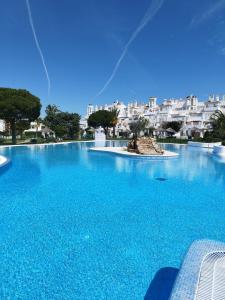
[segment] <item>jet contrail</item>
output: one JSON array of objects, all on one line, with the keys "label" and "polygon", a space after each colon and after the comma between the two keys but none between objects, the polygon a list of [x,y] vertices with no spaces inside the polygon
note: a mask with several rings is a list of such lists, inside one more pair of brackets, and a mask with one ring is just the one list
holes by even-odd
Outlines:
[{"label": "jet contrail", "polygon": [[213,5],[208,8],[208,9],[203,11],[201,15],[197,15],[192,19],[190,24],[190,28],[192,28],[214,17],[215,19],[215,15],[223,10],[225,6],[225,0],[222,0],[218,1],[214,1]]},{"label": "jet contrail", "polygon": [[141,31],[152,19],[161,7],[163,4],[164,0],[152,0],[150,5],[142,19],[139,25],[133,33],[128,41],[125,46],[112,72],[112,73],[109,78],[106,82],[102,89],[98,92],[96,96],[100,96],[108,86],[111,82],[116,74],[116,73],[130,46],[135,39]]},{"label": "jet contrail", "polygon": [[48,85],[48,96],[50,93],[51,83],[49,75],[45,61],[40,45],[37,37],[33,21],[30,5],[29,0],[26,0],[26,4],[28,12],[29,20],[31,28],[35,42],[36,46],[40,56],[43,67],[45,72]]}]

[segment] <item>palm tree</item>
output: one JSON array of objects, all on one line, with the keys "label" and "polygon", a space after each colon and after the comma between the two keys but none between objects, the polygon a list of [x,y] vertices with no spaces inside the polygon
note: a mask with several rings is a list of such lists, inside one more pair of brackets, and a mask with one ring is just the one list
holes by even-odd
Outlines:
[{"label": "palm tree", "polygon": [[140,133],[146,129],[149,123],[149,121],[143,117],[140,117],[138,120],[134,121],[129,124],[130,130],[133,135],[133,138],[136,139],[139,137]]},{"label": "palm tree", "polygon": [[132,144],[133,144],[133,148],[136,149],[137,144],[137,140],[140,135],[141,132],[144,131],[145,131],[149,124],[149,122],[146,118],[142,117],[139,117],[138,120],[134,121],[129,124],[130,130],[133,135],[133,139]]},{"label": "palm tree", "polygon": [[113,132],[113,138],[115,138],[115,129],[118,122],[119,110],[117,108],[113,108],[111,111],[112,120],[111,124],[112,122]]},{"label": "palm tree", "polygon": [[38,138],[38,129],[41,123],[42,123],[42,119],[40,117],[36,119],[36,126],[35,124],[36,130],[36,138]]},{"label": "palm tree", "polygon": [[225,139],[225,115],[222,111],[218,110],[211,116],[213,132],[213,136],[217,138]]},{"label": "palm tree", "polygon": [[51,114],[55,114],[59,112],[60,112],[59,107],[53,104],[54,105],[47,105],[45,112],[46,112],[46,115]]}]

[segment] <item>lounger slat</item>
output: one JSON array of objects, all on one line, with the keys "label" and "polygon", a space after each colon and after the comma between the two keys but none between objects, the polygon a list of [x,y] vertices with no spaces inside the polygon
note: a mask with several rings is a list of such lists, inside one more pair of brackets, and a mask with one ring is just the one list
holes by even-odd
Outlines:
[{"label": "lounger slat", "polygon": [[171,295],[169,300],[225,300],[225,244],[223,243],[207,240],[200,240],[193,243],[187,253],[178,275]]}]

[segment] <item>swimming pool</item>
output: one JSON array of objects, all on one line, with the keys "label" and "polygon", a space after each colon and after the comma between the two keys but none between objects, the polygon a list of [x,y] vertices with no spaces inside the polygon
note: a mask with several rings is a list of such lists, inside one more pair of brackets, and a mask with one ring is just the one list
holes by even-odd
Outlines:
[{"label": "swimming pool", "polygon": [[[0,154],[8,156],[11,160],[10,166],[0,170],[0,284],[0,299],[18,299],[22,300],[41,299],[61,300],[86,299],[143,299],[152,280],[159,269],[166,267],[178,267],[187,248],[194,239],[209,238],[225,241],[225,163],[214,158],[208,150],[172,145],[164,146],[169,150],[181,153],[178,158],[165,160],[142,160],[105,153],[88,152],[88,148],[93,147],[95,143],[74,143],[65,145],[20,147],[0,149]],[[121,146],[120,142],[108,142],[109,145]]]}]

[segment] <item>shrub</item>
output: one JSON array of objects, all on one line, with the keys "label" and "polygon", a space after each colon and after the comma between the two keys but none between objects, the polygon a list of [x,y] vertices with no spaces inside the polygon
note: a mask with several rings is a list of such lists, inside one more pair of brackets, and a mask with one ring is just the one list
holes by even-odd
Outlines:
[{"label": "shrub", "polygon": [[166,138],[157,138],[157,142],[162,143],[168,143],[183,144],[187,144],[188,140],[184,139],[180,139],[173,137],[168,137]]},{"label": "shrub", "polygon": [[197,138],[194,138],[193,141],[196,142],[209,143],[213,143],[220,142],[221,140],[221,139],[216,137],[210,136],[204,136],[204,138],[199,138],[201,137]]},{"label": "shrub", "polygon": [[37,139],[35,138],[31,138],[30,141],[31,144],[37,144]]},{"label": "shrub", "polygon": [[43,138],[31,138],[30,141],[31,144],[38,144],[45,143],[45,139]]},{"label": "shrub", "polygon": [[45,142],[48,143],[53,143],[57,142],[57,141],[55,137],[50,137],[46,138]]},{"label": "shrub", "polygon": [[41,138],[42,137],[42,133],[40,132],[25,132],[25,137],[28,138]]},{"label": "shrub", "polygon": [[204,139],[200,137],[196,137],[192,140],[195,142],[204,142]]},{"label": "shrub", "polygon": [[207,137],[209,138],[205,138],[204,141],[210,143],[214,143],[219,142],[222,140],[220,138],[214,137]]}]

